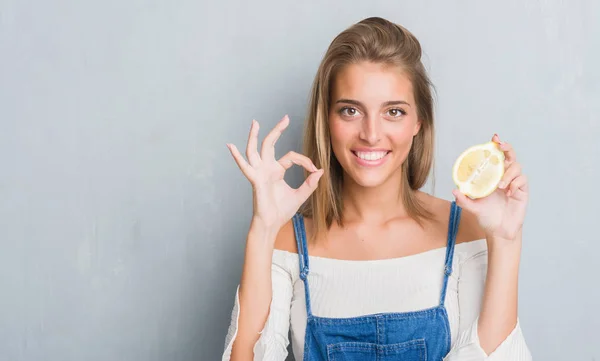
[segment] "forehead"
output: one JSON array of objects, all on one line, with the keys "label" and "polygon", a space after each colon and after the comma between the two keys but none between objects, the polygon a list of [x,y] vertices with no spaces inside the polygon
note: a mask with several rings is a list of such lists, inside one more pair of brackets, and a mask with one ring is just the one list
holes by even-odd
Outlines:
[{"label": "forehead", "polygon": [[365,102],[371,102],[379,103],[391,100],[404,100],[413,104],[412,86],[411,82],[401,68],[397,66],[368,62],[360,62],[362,63],[350,64],[340,70],[332,83],[332,99],[348,98]]}]

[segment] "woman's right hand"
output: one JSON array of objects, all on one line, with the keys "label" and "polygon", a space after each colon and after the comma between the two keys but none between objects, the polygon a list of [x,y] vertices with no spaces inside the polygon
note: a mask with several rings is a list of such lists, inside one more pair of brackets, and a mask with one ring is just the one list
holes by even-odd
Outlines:
[{"label": "woman's right hand", "polygon": [[[289,117],[286,115],[263,140],[260,155],[257,148],[259,125],[257,121],[253,120],[249,135],[246,152],[247,162],[234,144],[226,144],[240,169],[253,186],[254,220],[261,222],[264,226],[278,230],[292,217],[318,186],[318,182],[323,173],[322,169],[318,170],[309,158],[295,152],[290,152],[278,160],[275,159],[275,144],[284,130],[289,124]],[[285,171],[294,164],[301,166],[311,173],[298,189],[291,188],[284,180]]]}]

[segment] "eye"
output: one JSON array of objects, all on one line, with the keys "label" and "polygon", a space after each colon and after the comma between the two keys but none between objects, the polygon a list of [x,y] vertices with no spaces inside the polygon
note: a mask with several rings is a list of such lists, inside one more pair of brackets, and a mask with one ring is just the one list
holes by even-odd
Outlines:
[{"label": "eye", "polygon": [[340,114],[344,116],[354,117],[355,116],[359,113],[357,109],[352,107],[344,106],[339,111]]},{"label": "eye", "polygon": [[392,116],[393,117],[399,117],[405,115],[406,115],[406,113],[403,109],[399,108],[393,108],[389,110],[388,109],[388,114]]}]

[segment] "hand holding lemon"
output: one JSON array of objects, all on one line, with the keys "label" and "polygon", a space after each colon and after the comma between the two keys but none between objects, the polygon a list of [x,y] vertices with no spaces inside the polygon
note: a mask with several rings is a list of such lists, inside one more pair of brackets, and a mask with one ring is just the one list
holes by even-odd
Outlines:
[{"label": "hand holding lemon", "polygon": [[521,165],[517,162],[515,152],[510,144],[501,141],[495,134],[490,142],[473,146],[464,151],[457,159],[453,167],[453,179],[458,188],[453,191],[458,205],[474,214],[488,237],[494,237],[512,240],[516,238],[523,225],[528,199],[528,184],[526,176],[521,173]]}]

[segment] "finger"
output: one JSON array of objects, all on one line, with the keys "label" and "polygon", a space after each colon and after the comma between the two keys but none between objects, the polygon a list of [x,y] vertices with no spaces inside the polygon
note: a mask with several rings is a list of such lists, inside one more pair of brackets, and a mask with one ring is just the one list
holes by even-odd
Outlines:
[{"label": "finger", "polygon": [[523,193],[521,192],[527,193],[528,191],[528,180],[526,176],[521,174],[512,181],[510,185],[508,192],[507,190],[507,195],[508,197],[513,196],[518,198]]},{"label": "finger", "polygon": [[307,157],[303,155],[296,152],[290,151],[278,161],[287,171],[290,167],[294,164],[301,166],[310,172],[314,172],[318,170],[317,169],[313,162]]},{"label": "finger", "polygon": [[496,133],[492,138],[493,141],[497,143],[500,149],[504,152],[505,158],[505,165],[508,166],[514,162],[516,161],[516,154],[511,144],[501,141],[498,135]]},{"label": "finger", "polygon": [[452,192],[455,197],[457,205],[471,212],[475,211],[476,204],[476,200],[474,200],[468,197],[464,194],[458,189],[454,189]]},{"label": "finger", "polygon": [[248,164],[235,145],[231,144],[226,144],[229,149],[232,155],[238,166],[244,175],[251,181],[252,181],[253,175],[253,168]]},{"label": "finger", "polygon": [[289,124],[289,118],[286,114],[283,119],[270,131],[263,141],[261,151],[261,159],[269,159],[274,158],[275,154],[275,144],[280,137],[282,133],[287,127]]},{"label": "finger", "polygon": [[507,168],[501,180],[498,184],[498,188],[503,189],[504,189],[510,185],[512,181],[520,175],[521,175],[522,171],[520,163],[516,162],[514,162]]},{"label": "finger", "polygon": [[511,144],[503,142],[499,144],[500,148],[504,153],[505,157],[505,163],[509,165],[516,161],[516,154]]},{"label": "finger", "polygon": [[302,203],[307,200],[310,195],[314,192],[318,185],[319,180],[324,172],[322,168],[310,174],[305,181],[295,192],[298,199],[300,203]]},{"label": "finger", "polygon": [[246,155],[248,159],[249,164],[253,166],[257,165],[260,161],[260,157],[257,150],[258,137],[259,127],[260,127],[257,121],[253,119],[248,139],[246,151]]}]

